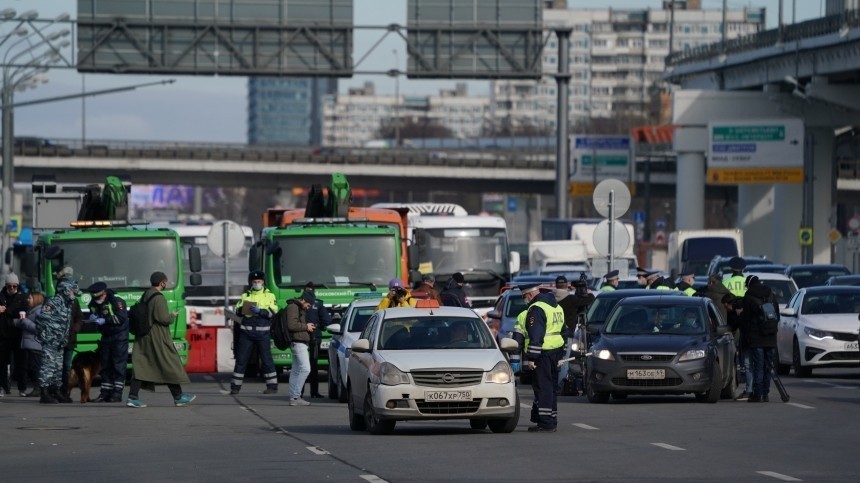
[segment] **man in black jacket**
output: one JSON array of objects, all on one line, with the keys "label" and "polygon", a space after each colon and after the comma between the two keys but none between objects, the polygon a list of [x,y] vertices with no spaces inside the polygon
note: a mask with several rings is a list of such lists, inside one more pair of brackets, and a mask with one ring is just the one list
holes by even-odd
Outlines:
[{"label": "man in black jacket", "polygon": [[[314,297],[315,301],[305,313],[306,322],[314,324],[315,328],[314,332],[310,334],[311,338],[309,345],[310,373],[307,380],[310,386],[310,393],[311,398],[320,398],[324,397],[319,393],[318,366],[318,360],[320,355],[322,338],[322,329],[330,325],[332,321],[331,317],[322,300]],[[304,292],[315,296],[315,287],[313,282],[309,282],[305,285]]]},{"label": "man in black jacket", "polygon": [[768,327],[764,320],[763,304],[773,304],[773,308],[778,315],[779,308],[776,300],[770,288],[760,282],[757,276],[751,275],[746,280],[746,292],[742,301],[742,311],[740,315],[742,324],[748,327],[748,342],[751,354],[751,362],[753,377],[753,394],[749,397],[748,402],[768,402],[772,368],[776,350],[777,342],[776,330]]},{"label": "man in black jacket", "polygon": [[108,288],[105,282],[96,282],[85,290],[93,295],[88,305],[90,313],[89,321],[98,325],[101,336],[98,350],[101,368],[101,381],[100,394],[93,402],[122,402],[128,357],[129,335],[129,324],[126,302],[116,295],[114,291]]},{"label": "man in black jacket", "polygon": [[28,296],[19,290],[19,281],[16,273],[8,273],[5,279],[5,286],[0,292],[0,398],[11,391],[7,371],[7,366],[14,361],[13,368],[13,376],[17,383],[19,395],[27,396],[27,382],[28,352],[21,348],[22,330],[13,325],[13,319],[19,318],[19,313],[29,311]]},{"label": "man in black jacket", "polygon": [[445,288],[440,295],[443,305],[447,306],[466,307],[471,307],[471,303],[469,301],[463,288],[465,282],[465,278],[463,274],[459,272],[455,272],[447,283]]}]

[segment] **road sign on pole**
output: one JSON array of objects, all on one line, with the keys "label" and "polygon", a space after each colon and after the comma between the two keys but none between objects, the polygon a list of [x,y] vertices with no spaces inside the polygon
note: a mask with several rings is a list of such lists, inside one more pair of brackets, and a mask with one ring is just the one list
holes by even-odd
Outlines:
[{"label": "road sign on pole", "polygon": [[711,184],[746,184],[801,183],[803,179],[804,141],[804,125],[801,119],[763,119],[753,120],[715,121],[708,124],[709,146],[707,161],[708,167],[707,182]]}]

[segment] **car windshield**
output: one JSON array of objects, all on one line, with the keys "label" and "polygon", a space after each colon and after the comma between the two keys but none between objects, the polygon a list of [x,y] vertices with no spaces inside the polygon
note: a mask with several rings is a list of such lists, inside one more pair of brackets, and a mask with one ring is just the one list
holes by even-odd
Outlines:
[{"label": "car windshield", "polygon": [[84,288],[96,282],[105,282],[108,287],[116,290],[131,289],[147,289],[150,285],[150,275],[155,271],[161,271],[167,275],[170,288],[176,285],[179,268],[179,255],[176,240],[172,238],[123,238],[93,239],[83,240],[60,240],[54,243],[63,250],[63,263],[72,267],[80,287]]},{"label": "car windshield", "polygon": [[807,293],[804,298],[801,310],[802,314],[816,315],[817,314],[855,314],[860,312],[860,293],[815,293],[813,294]]},{"label": "car windshield", "polygon": [[617,335],[653,335],[660,334],[679,335],[702,334],[706,333],[705,317],[700,307],[687,305],[683,306],[664,304],[635,304],[631,303],[616,306],[605,326],[605,333]]},{"label": "car windshield", "polygon": [[516,318],[522,311],[527,309],[527,304],[521,295],[512,294],[507,297],[504,312],[504,317],[509,317]]},{"label": "car windshield", "polygon": [[506,233],[504,229],[490,228],[471,228],[467,229],[453,228],[426,229],[423,234],[426,241],[422,245],[419,255],[419,262],[424,263],[428,262],[432,263],[433,271],[437,273],[450,273],[477,268],[503,274],[509,272],[507,255],[508,251]]},{"label": "car windshield", "polygon": [[363,331],[369,319],[376,309],[372,305],[367,307],[358,307],[353,309],[351,313],[352,315],[347,328],[347,332],[359,332]]},{"label": "car windshield", "polygon": [[274,265],[275,269],[275,279],[280,287],[303,286],[309,281],[337,286],[373,285],[384,286],[398,275],[398,253],[395,237],[390,235],[333,235],[329,236],[282,236],[275,239],[279,248],[275,253]]},{"label": "car windshield", "polygon": [[439,349],[492,349],[496,347],[493,337],[486,325],[481,319],[462,317],[413,317],[388,319],[383,322],[378,344],[379,350],[416,350]]},{"label": "car windshield", "polygon": [[823,286],[830,277],[840,275],[845,275],[849,274],[846,269],[836,268],[831,268],[829,269],[805,269],[793,271],[791,272],[791,276],[799,288],[803,288],[815,286]]},{"label": "car windshield", "polygon": [[761,283],[770,288],[777,299],[777,304],[786,305],[797,290],[794,284],[789,280],[775,280],[761,279]]},{"label": "car windshield", "polygon": [[622,298],[620,297],[597,297],[589,307],[586,318],[588,324],[597,324],[604,323],[611,311]]}]

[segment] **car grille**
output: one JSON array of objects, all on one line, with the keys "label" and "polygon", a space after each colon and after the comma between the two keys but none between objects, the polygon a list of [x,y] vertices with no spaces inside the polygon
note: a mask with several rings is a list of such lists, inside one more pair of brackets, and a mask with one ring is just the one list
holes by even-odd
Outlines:
[{"label": "car grille", "polygon": [[857,341],[858,337],[858,334],[836,332],[832,332],[834,339],[837,340],[851,342]]},{"label": "car grille", "polygon": [[856,361],[860,358],[860,354],[857,352],[846,352],[848,351],[843,352],[830,352],[824,355],[820,360],[821,362],[826,361]]},{"label": "car grille", "polygon": [[477,385],[482,381],[484,373],[481,371],[438,371],[433,371],[413,372],[411,373],[416,385],[422,386],[443,387],[451,387]]},{"label": "car grille", "polygon": [[650,363],[655,362],[669,362],[673,360],[676,354],[642,354],[620,354],[620,356],[623,361],[636,362],[641,362],[643,361],[642,357],[644,356],[651,357],[645,361]]},{"label": "car grille", "polygon": [[480,408],[480,399],[469,401],[428,402],[420,399],[416,401],[419,412],[423,414],[437,414],[441,415],[460,414],[467,414],[474,413]]},{"label": "car grille", "polygon": [[617,386],[636,387],[669,387],[681,385],[682,381],[680,378],[652,379],[638,379],[616,378],[612,379],[613,384]]}]

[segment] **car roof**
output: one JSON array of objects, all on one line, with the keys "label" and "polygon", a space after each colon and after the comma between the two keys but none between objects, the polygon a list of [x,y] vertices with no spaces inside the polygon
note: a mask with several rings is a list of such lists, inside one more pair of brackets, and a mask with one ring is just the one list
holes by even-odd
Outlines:
[{"label": "car roof", "polygon": [[847,275],[836,275],[829,277],[828,281],[832,280],[833,281],[860,281],[860,275],[854,274],[849,274]]},{"label": "car roof", "polygon": [[640,297],[649,296],[653,297],[672,296],[681,295],[682,292],[673,290],[671,291],[660,290],[660,292],[668,292],[664,294],[655,295],[655,289],[618,289],[610,291],[601,292],[595,297],[600,298],[613,298]]},{"label": "car roof", "polygon": [[666,295],[654,295],[650,296],[630,297],[620,300],[617,305],[627,305],[631,303],[644,304],[657,304],[660,302],[669,302],[673,305],[690,306],[697,306],[705,304],[709,299],[705,297],[697,297],[681,296],[681,297]]},{"label": "car roof", "polygon": [[788,265],[787,269],[792,271],[797,270],[820,270],[839,269],[843,269],[847,270],[847,266],[840,264],[791,264],[793,265]]},{"label": "car roof", "polygon": [[792,279],[786,275],[780,273],[764,272],[748,272],[746,276],[754,275],[760,279],[758,280],[782,280],[787,281]]},{"label": "car roof", "polygon": [[461,307],[440,306],[442,307],[425,308],[405,307],[394,307],[382,310],[384,319],[389,318],[399,318],[422,317],[438,316],[457,317],[468,317],[482,319],[472,309]]},{"label": "car roof", "polygon": [[850,285],[834,285],[832,286],[818,286],[808,287],[801,289],[807,293],[817,295],[817,294],[838,293],[860,293],[860,286]]},{"label": "car roof", "polygon": [[350,305],[354,307],[374,307],[378,305],[382,299],[382,295],[380,293],[380,297],[376,298],[358,298],[353,301]]}]

